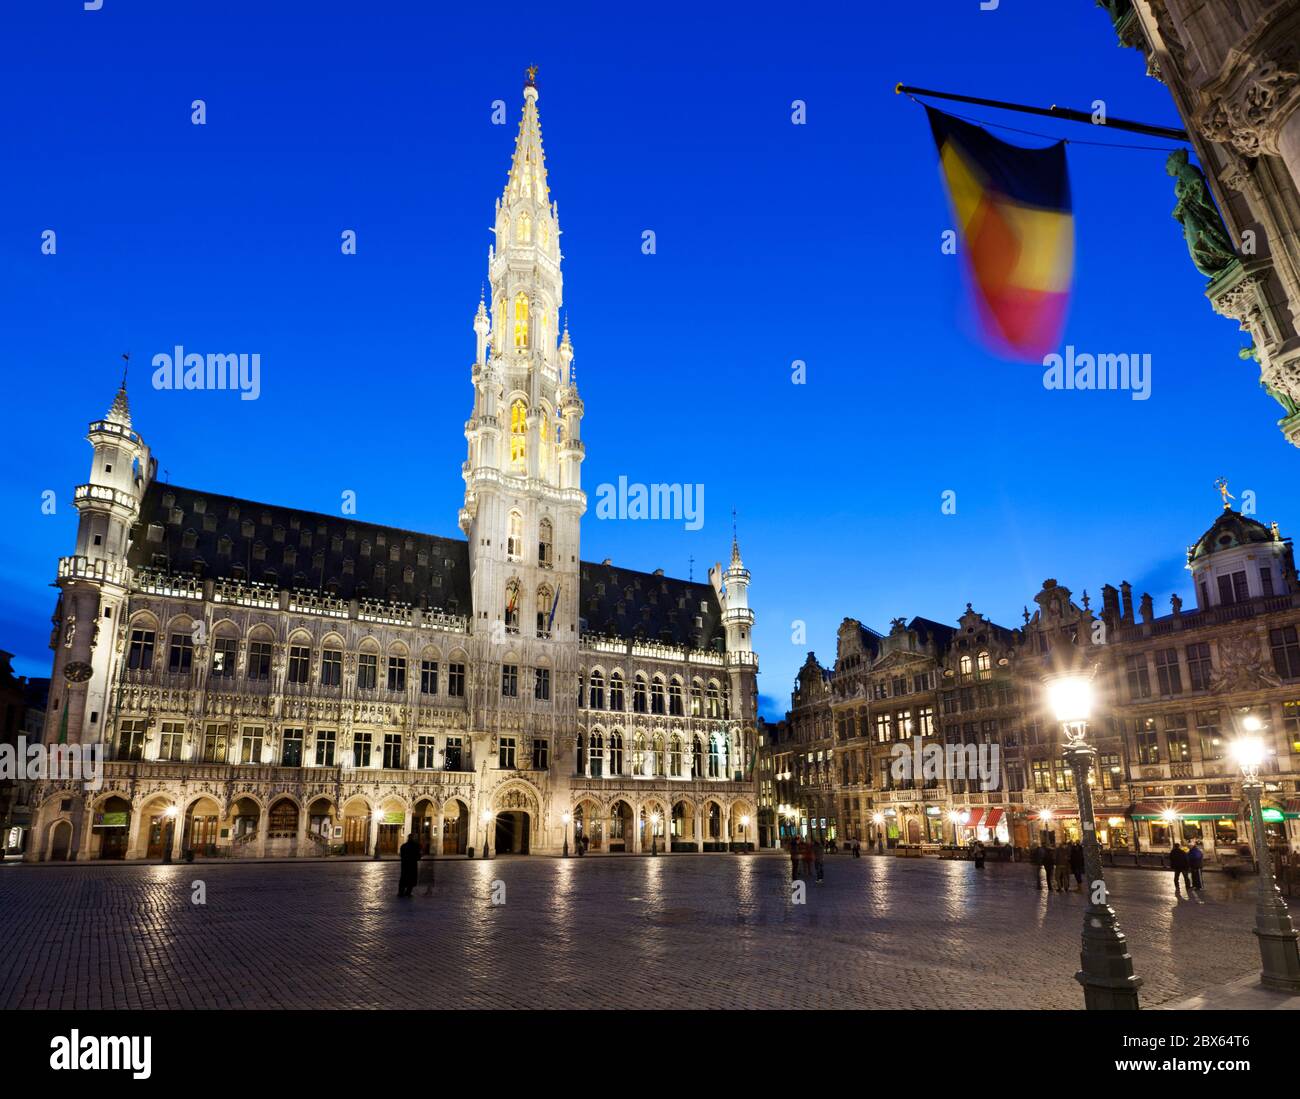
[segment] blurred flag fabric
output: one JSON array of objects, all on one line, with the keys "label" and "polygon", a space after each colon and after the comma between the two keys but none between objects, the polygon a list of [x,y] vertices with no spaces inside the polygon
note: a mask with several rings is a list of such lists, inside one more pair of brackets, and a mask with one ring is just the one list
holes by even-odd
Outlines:
[{"label": "blurred flag fabric", "polygon": [[961,239],[961,248],[972,276],[975,301],[986,343],[1001,356],[1035,362],[1058,348],[1068,307],[1073,274],[1073,217],[1064,141],[1039,150],[1008,144],[977,126],[926,106]]}]

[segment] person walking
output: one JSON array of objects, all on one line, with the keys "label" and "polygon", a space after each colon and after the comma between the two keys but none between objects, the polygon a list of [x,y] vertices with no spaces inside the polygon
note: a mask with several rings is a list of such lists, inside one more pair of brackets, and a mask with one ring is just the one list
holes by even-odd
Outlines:
[{"label": "person walking", "polygon": [[417,882],[418,870],[421,854],[420,846],[414,832],[409,834],[407,842],[401,845],[399,850],[400,864],[399,888],[398,897],[410,897]]},{"label": "person walking", "polygon": [[1169,856],[1171,869],[1173,873],[1176,893],[1179,892],[1180,878],[1185,881],[1190,893],[1191,885],[1187,854],[1178,842],[1174,841],[1171,847]]},{"label": "person walking", "polygon": [[424,896],[429,896],[433,893],[435,882],[435,859],[431,853],[423,856],[419,864],[419,883],[425,886]]},{"label": "person walking", "polygon": [[1063,847],[1056,852],[1056,887],[1058,892],[1067,892],[1069,888],[1070,870],[1070,853],[1068,847]]},{"label": "person walking", "polygon": [[976,840],[973,845],[972,850],[972,856],[977,870],[983,870],[985,863],[985,848],[981,841]]},{"label": "person walking", "polygon": [[1083,891],[1082,887],[1085,870],[1085,859],[1083,846],[1078,840],[1071,844],[1069,852],[1069,868],[1075,879],[1079,893]]},{"label": "person walking", "polygon": [[852,844],[852,852],[855,859],[860,857],[860,841],[858,837],[854,837]]},{"label": "person walking", "polygon": [[1051,865],[1049,861],[1050,854],[1045,844],[1041,842],[1033,849],[1031,858],[1034,869],[1035,884],[1037,889],[1042,889],[1042,883],[1039,875],[1040,869],[1050,892],[1051,886]]},{"label": "person walking", "polygon": [[1204,857],[1204,852],[1201,846],[1201,841],[1198,839],[1193,842],[1187,855],[1192,884],[1192,888],[1198,891],[1203,890],[1202,872]]},{"label": "person walking", "polygon": [[801,850],[801,857],[803,873],[805,879],[811,877],[814,856],[811,841],[804,841]]},{"label": "person walking", "polygon": [[790,841],[791,873],[791,881],[797,880],[799,876],[799,869],[800,855],[799,842],[797,836],[791,836]]},{"label": "person walking", "polygon": [[824,876],[824,848],[820,841],[816,841],[813,846],[813,854],[817,883],[822,883]]}]

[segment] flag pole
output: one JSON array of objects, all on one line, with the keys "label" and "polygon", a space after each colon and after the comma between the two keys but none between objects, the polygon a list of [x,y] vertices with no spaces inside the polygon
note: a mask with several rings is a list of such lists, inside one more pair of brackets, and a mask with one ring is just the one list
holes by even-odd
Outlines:
[{"label": "flag pole", "polygon": [[1085,123],[1107,129],[1119,130],[1183,142],[1191,140],[1185,130],[1159,126],[1110,117],[1103,123],[1094,123],[1092,115],[1086,112],[1055,106],[1044,108],[984,98],[937,91],[898,83],[895,87],[895,94],[917,95],[1030,114],[1050,117],[1066,121]]}]

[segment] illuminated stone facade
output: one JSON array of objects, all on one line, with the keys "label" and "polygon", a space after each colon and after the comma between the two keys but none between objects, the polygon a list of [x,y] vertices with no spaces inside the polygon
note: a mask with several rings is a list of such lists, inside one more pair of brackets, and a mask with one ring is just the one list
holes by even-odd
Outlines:
[{"label": "illuminated stone facade", "polygon": [[474,317],[473,406],[465,427],[463,542],[160,483],[155,459],[132,423],[125,386],[88,434],[94,453],[90,479],[75,491],[80,520],[76,550],[59,563],[52,694],[44,735],[48,742],[102,743],[110,756],[103,790],[87,794],[72,780],[39,782],[30,859],[160,857],[165,852],[260,857],[390,853],[411,830],[434,852],[557,853],[586,836],[590,851],[715,850],[753,840],[756,678],[747,572],[734,538],[729,559],[702,584],[580,560],[582,417],[571,338],[557,324],[562,304],[558,214],[547,184],[535,85],[530,77],[507,185],[497,205],[487,294]]}]

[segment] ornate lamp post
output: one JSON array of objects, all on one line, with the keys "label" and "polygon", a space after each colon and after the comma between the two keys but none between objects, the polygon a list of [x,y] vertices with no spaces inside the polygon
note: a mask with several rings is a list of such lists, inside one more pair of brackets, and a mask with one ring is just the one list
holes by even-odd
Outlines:
[{"label": "ornate lamp post", "polygon": [[163,813],[166,820],[166,825],[164,831],[164,852],[162,862],[169,865],[172,861],[172,850],[174,839],[175,822],[179,812],[175,805],[168,805]]},{"label": "ornate lamp post", "polygon": [[481,815],[481,819],[483,824],[483,845],[482,858],[486,859],[490,857],[490,850],[489,827],[494,816],[492,809],[484,809]]},{"label": "ornate lamp post", "polygon": [[1080,970],[1075,975],[1085,992],[1085,1007],[1090,1010],[1137,1010],[1141,979],[1134,974],[1132,959],[1112,908],[1107,903],[1092,802],[1092,791],[1087,779],[1097,751],[1086,743],[1087,725],[1093,702],[1091,675],[1068,673],[1049,677],[1044,681],[1055,716],[1062,726],[1067,745],[1062,753],[1071,768],[1078,800],[1089,900],[1084,916]]},{"label": "ornate lamp post", "polygon": [[569,856],[569,844],[568,839],[569,825],[572,818],[569,812],[562,813],[562,821],[564,828],[564,836],[562,856],[566,858]]},{"label": "ornate lamp post", "polygon": [[1244,734],[1232,744],[1232,753],[1241,769],[1243,794],[1249,802],[1259,869],[1259,879],[1255,929],[1261,956],[1261,984],[1266,987],[1300,995],[1300,949],[1297,944],[1298,936],[1273,875],[1271,855],[1262,817],[1261,798],[1265,785],[1257,778],[1266,753],[1264,740],[1256,734],[1263,728],[1263,723],[1252,714],[1240,721]]},{"label": "ornate lamp post", "polygon": [[884,833],[885,819],[884,814],[880,812],[873,813],[872,820],[876,830],[876,845],[878,854],[883,854],[884,846]]}]

